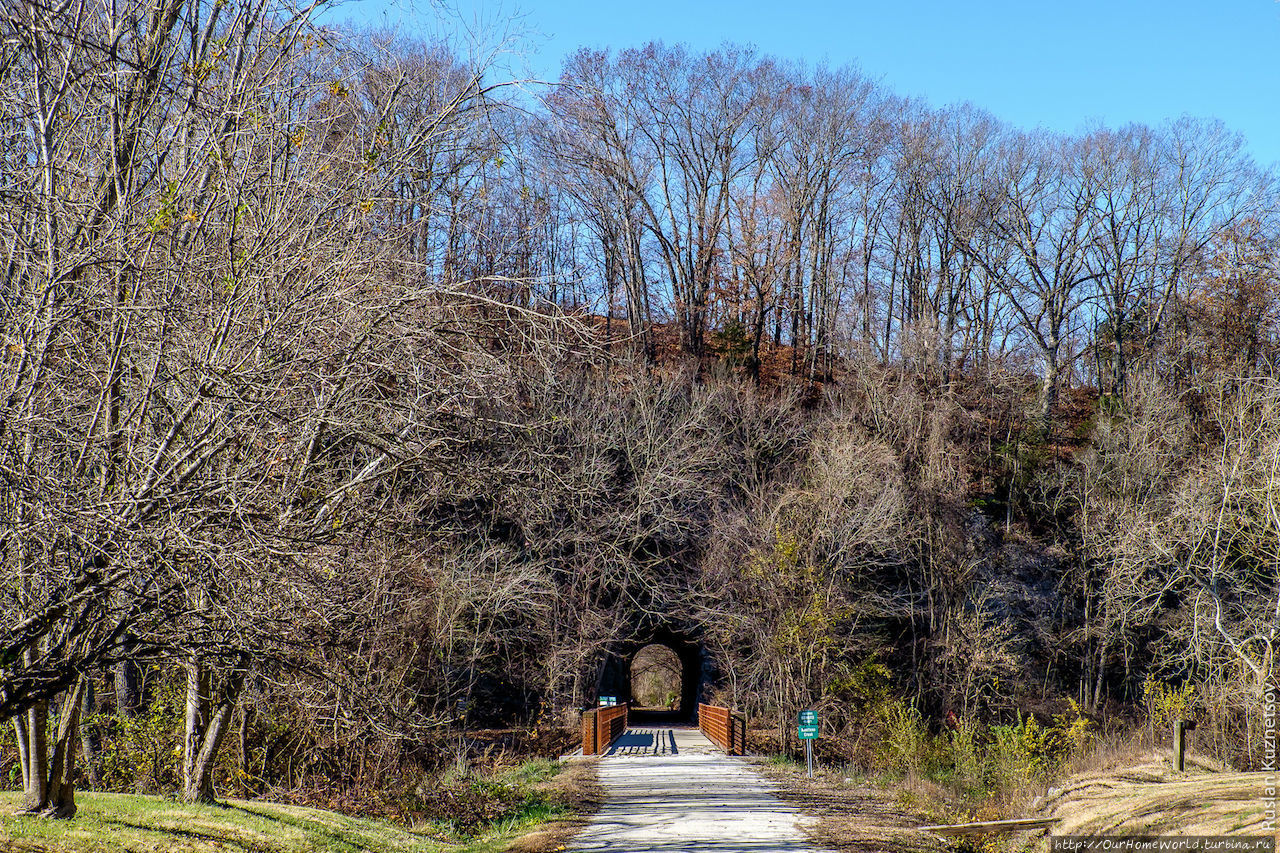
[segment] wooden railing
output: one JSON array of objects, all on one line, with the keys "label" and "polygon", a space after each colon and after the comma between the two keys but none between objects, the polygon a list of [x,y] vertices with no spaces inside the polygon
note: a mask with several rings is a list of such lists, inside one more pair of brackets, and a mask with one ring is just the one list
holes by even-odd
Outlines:
[{"label": "wooden railing", "polygon": [[582,718],[582,755],[598,755],[606,751],[611,743],[626,731],[628,718],[628,707],[624,704],[584,711]]},{"label": "wooden railing", "polygon": [[706,737],[730,755],[745,755],[747,746],[746,741],[746,721],[743,716],[734,714],[728,707],[698,704],[698,720],[699,728]]}]

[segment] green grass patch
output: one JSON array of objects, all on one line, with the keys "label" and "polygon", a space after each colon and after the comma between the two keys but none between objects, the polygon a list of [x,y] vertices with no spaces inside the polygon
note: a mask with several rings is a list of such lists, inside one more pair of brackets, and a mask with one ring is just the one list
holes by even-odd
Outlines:
[{"label": "green grass patch", "polygon": [[98,793],[77,793],[78,813],[73,820],[65,821],[15,814],[22,804],[20,793],[0,792],[0,849],[33,853],[159,853],[164,850],[185,853],[358,853],[489,853],[503,850],[515,835],[556,815],[557,806],[535,801],[465,841],[447,836],[445,827],[430,824],[413,831],[384,821],[362,819],[324,810],[251,801],[231,801],[218,805],[186,805],[164,797]]},{"label": "green grass patch", "polygon": [[497,780],[506,784],[516,786],[531,786],[541,782],[548,781],[556,776],[563,767],[561,762],[550,759],[535,759],[507,769],[497,775]]},{"label": "green grass patch", "polygon": [[532,760],[516,766],[496,769],[483,775],[445,776],[440,778],[428,797],[422,801],[422,812],[445,836],[460,841],[480,838],[498,832],[524,829],[540,822],[566,816],[571,811],[549,788],[548,783],[565,768],[561,763],[547,760]]},{"label": "green grass patch", "polygon": [[807,767],[806,762],[783,753],[775,753],[768,755],[765,759],[766,763],[773,766],[790,769],[803,768]]}]

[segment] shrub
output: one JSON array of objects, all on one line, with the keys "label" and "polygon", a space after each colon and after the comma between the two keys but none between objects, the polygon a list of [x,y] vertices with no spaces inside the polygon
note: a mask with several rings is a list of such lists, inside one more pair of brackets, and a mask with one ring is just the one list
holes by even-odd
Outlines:
[{"label": "shrub", "polygon": [[1047,738],[1045,730],[1030,716],[1024,720],[1019,713],[1017,723],[991,727],[986,766],[987,787],[994,793],[1003,793],[1025,788],[1043,779],[1048,765],[1045,760],[1047,749]]},{"label": "shrub", "polygon": [[878,715],[885,732],[877,757],[878,763],[885,769],[899,773],[921,770],[932,765],[932,748],[930,736],[918,709],[900,700],[894,700],[879,706]]},{"label": "shrub", "polygon": [[1079,705],[1073,700],[1068,700],[1069,711],[1054,717],[1054,724],[1049,730],[1049,746],[1055,760],[1060,764],[1064,764],[1071,758],[1081,753],[1094,741],[1096,725],[1084,715]]},{"label": "shrub", "polygon": [[1081,713],[1079,706],[1072,702],[1067,712],[1054,716],[1052,725],[1044,726],[1033,717],[1018,716],[1015,723],[985,727],[968,718],[953,718],[949,723],[949,732],[936,740],[938,753],[935,757],[934,781],[949,783],[957,796],[976,806],[994,801],[1005,802],[1025,797],[1029,790],[1046,782],[1060,772],[1071,757],[1081,752],[1093,740],[1093,723]]},{"label": "shrub", "polygon": [[16,735],[11,724],[7,722],[0,724],[0,788],[17,789],[22,788],[21,768],[18,761]]},{"label": "shrub", "polygon": [[1174,721],[1188,718],[1197,701],[1196,688],[1187,681],[1179,687],[1173,687],[1148,676],[1143,682],[1143,695],[1148,721],[1148,733],[1151,744],[1155,744],[1160,737],[1159,732],[1168,731]]},{"label": "shrub", "polygon": [[962,792],[971,794],[982,790],[984,782],[984,771],[985,757],[982,753],[981,733],[978,725],[969,719],[958,718],[950,734],[949,741],[950,760],[954,769],[954,783]]},{"label": "shrub", "polygon": [[146,708],[134,717],[119,717],[113,714],[93,715],[85,723],[97,726],[103,733],[99,758],[102,783],[106,790],[163,793],[176,790],[179,784],[178,773],[182,757],[185,710],[185,688],[179,678],[172,675],[158,678],[153,686],[152,700]]}]

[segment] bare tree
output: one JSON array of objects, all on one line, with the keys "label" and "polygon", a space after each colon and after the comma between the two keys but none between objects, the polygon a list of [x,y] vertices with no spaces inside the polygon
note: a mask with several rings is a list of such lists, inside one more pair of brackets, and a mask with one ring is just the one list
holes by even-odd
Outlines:
[{"label": "bare tree", "polygon": [[1048,435],[1065,365],[1073,360],[1068,338],[1087,294],[1084,288],[1102,275],[1090,264],[1097,189],[1089,174],[1090,165],[1079,142],[1044,135],[1012,137],[1003,152],[1001,168],[990,178],[987,221],[998,243],[1007,244],[1012,254],[973,254],[1003,291],[1020,320],[1021,330],[1040,358],[1042,374],[1037,417],[1042,430]]},{"label": "bare tree", "polygon": [[534,138],[537,149],[546,162],[550,179],[574,199],[582,213],[582,219],[600,246],[599,261],[607,299],[606,316],[611,320],[617,291],[621,290],[625,305],[628,335],[639,343],[646,361],[653,362],[657,351],[649,329],[653,322],[652,297],[643,244],[643,198],[648,189],[652,168],[639,149],[641,117],[633,94],[625,87],[615,63],[605,54],[583,50],[568,58],[560,83],[548,98],[548,120]]},{"label": "bare tree", "polygon": [[756,61],[750,51],[727,47],[703,57],[690,56],[684,48],[651,44],[642,49],[626,51],[617,60],[622,80],[634,93],[640,107],[638,129],[644,154],[652,163],[652,191],[641,196],[646,227],[653,238],[671,285],[672,310],[680,326],[685,350],[696,357],[702,355],[712,285],[722,254],[722,237],[729,213],[731,188],[746,166],[751,149],[747,146],[756,99]]},{"label": "bare tree", "polygon": [[[208,772],[256,645],[234,606],[255,575],[254,555],[289,553],[355,522],[357,499],[403,464],[437,445],[427,423],[449,404],[451,386],[418,363],[404,345],[451,321],[440,300],[471,291],[424,281],[386,258],[396,235],[377,214],[395,179],[487,97],[476,73],[442,97],[440,109],[388,136],[388,119],[408,92],[394,57],[346,53],[307,26],[308,11],[262,3],[175,2],[159,7],[10,7],[3,22],[21,50],[18,96],[6,101],[6,122],[22,131],[29,166],[2,221],[10,251],[4,295],[4,397],[0,415],[0,474],[5,478],[3,561],[7,637],[1,650],[0,716],[14,719],[22,742],[28,808],[67,816],[75,810],[68,784],[79,692],[64,698],[52,763],[45,735],[48,701],[78,684],[92,667],[162,649],[183,650],[191,673],[186,764],[188,796],[210,796]],[[221,695],[210,693],[207,664],[232,662]],[[380,78],[359,99],[347,74]],[[256,563],[260,577],[280,561]]]},{"label": "bare tree", "polygon": [[1241,152],[1241,140],[1227,133],[1220,125],[1183,120],[1155,131],[1138,125],[1118,131],[1099,130],[1082,140],[1089,163],[1087,178],[1097,183],[1094,249],[1094,265],[1099,271],[1098,290],[1111,351],[1110,378],[1113,393],[1122,394],[1126,383],[1132,349],[1137,345],[1146,350],[1153,349],[1171,300],[1176,300],[1212,242],[1249,216],[1261,215],[1268,203],[1265,180]]}]

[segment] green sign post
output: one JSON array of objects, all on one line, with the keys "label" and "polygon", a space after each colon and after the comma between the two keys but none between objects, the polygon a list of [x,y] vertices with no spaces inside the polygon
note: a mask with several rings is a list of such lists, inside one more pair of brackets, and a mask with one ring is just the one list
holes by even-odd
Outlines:
[{"label": "green sign post", "polygon": [[798,737],[805,744],[806,760],[809,778],[813,777],[813,741],[819,737],[819,718],[816,710],[802,710],[799,714],[797,731]]}]

